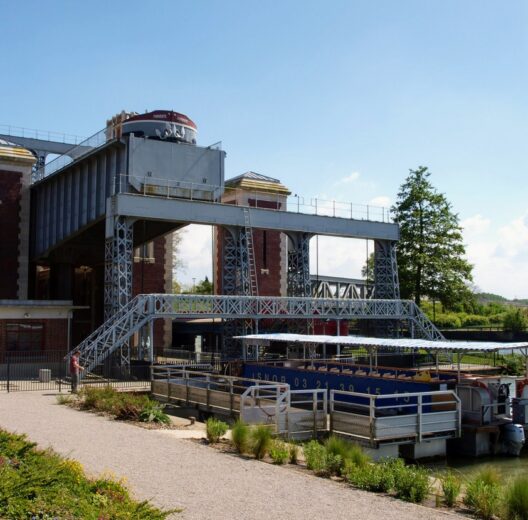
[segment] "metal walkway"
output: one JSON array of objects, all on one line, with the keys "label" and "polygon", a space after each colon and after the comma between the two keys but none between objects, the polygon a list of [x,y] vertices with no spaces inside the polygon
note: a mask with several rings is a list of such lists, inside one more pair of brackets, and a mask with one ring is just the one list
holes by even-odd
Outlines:
[{"label": "metal walkway", "polygon": [[128,363],[126,345],[131,336],[153,320],[159,318],[211,318],[260,320],[265,319],[354,319],[399,320],[407,320],[413,333],[428,339],[443,339],[442,335],[413,302],[405,300],[344,300],[330,299],[269,297],[150,294],[136,296],[113,315],[78,346],[81,352],[81,364],[89,371],[118,349],[122,350],[123,361]]}]

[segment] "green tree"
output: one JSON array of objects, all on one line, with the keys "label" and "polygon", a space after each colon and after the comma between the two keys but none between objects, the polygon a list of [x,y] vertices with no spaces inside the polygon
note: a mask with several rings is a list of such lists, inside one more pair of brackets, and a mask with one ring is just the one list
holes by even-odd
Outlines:
[{"label": "green tree", "polygon": [[213,286],[211,282],[209,280],[207,276],[206,276],[204,280],[202,280],[195,285],[193,293],[205,295],[214,293],[213,292]]},{"label": "green tree", "polygon": [[429,180],[430,173],[426,167],[420,166],[417,170],[412,170],[400,189],[396,203],[392,209],[396,221],[400,227],[400,240],[398,244],[398,260],[400,285],[402,298],[414,299],[419,306],[423,297],[440,301],[448,310],[463,302],[472,302],[473,296],[468,284],[472,281],[472,266],[465,258],[465,247],[463,243],[462,232],[457,214],[452,211],[452,207],[443,194],[437,192]]},{"label": "green tree", "polygon": [[362,277],[363,277],[368,285],[374,285],[374,274],[375,260],[374,253],[370,253],[365,264],[363,266],[361,272]]},{"label": "green tree", "polygon": [[181,251],[181,245],[184,234],[186,232],[185,228],[177,231],[173,232],[172,237],[172,285],[173,293],[177,294],[182,292],[182,285],[178,280],[178,276],[179,272],[184,271],[186,267],[185,263],[182,258]]},{"label": "green tree", "polygon": [[515,332],[519,332],[525,330],[528,326],[528,316],[523,310],[518,308],[519,309],[512,309],[506,313],[503,319],[503,325],[504,329],[510,331]]}]

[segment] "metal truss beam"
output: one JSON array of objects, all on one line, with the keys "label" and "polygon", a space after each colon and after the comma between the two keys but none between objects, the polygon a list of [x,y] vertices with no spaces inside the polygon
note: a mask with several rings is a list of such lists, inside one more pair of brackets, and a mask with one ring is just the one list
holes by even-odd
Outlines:
[{"label": "metal truss beam", "polygon": [[318,298],[334,298],[357,299],[368,299],[373,297],[373,287],[367,284],[365,280],[359,280],[331,277],[316,277],[311,275],[311,296]]},{"label": "metal truss beam", "polygon": [[402,300],[366,300],[264,297],[154,294],[136,296],[82,342],[78,347],[81,351],[81,361],[87,370],[91,370],[117,349],[122,348],[132,335],[152,320],[159,318],[194,318],[219,317],[227,320],[242,319],[288,319],[292,320],[331,319],[407,320],[412,324],[416,334],[425,338],[435,340],[443,339],[442,335],[412,301]]}]

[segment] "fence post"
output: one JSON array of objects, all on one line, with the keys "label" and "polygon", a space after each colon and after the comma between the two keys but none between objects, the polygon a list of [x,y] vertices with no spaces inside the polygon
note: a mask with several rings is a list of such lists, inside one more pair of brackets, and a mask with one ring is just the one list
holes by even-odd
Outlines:
[{"label": "fence post", "polygon": [[64,366],[64,360],[60,360],[59,371],[59,393],[63,392],[62,391],[62,374]]},{"label": "fence post", "polygon": [[6,353],[7,365],[7,393],[11,392],[10,391],[10,354],[8,353]]}]

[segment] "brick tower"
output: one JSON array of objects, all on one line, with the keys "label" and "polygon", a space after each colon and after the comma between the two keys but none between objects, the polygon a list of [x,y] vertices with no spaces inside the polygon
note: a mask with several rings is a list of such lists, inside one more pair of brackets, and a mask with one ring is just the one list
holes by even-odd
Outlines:
[{"label": "brick tower", "polygon": [[[254,256],[259,296],[286,296],[287,290],[287,236],[277,231],[252,229]],[[225,191],[221,199],[222,203],[261,208],[272,210],[286,210],[287,197],[291,192],[279,180],[253,172],[247,172],[225,182]],[[215,287],[215,294],[227,294],[223,278],[225,257],[222,250],[223,238],[228,231],[218,226],[215,233],[215,253],[214,257]]]}]

